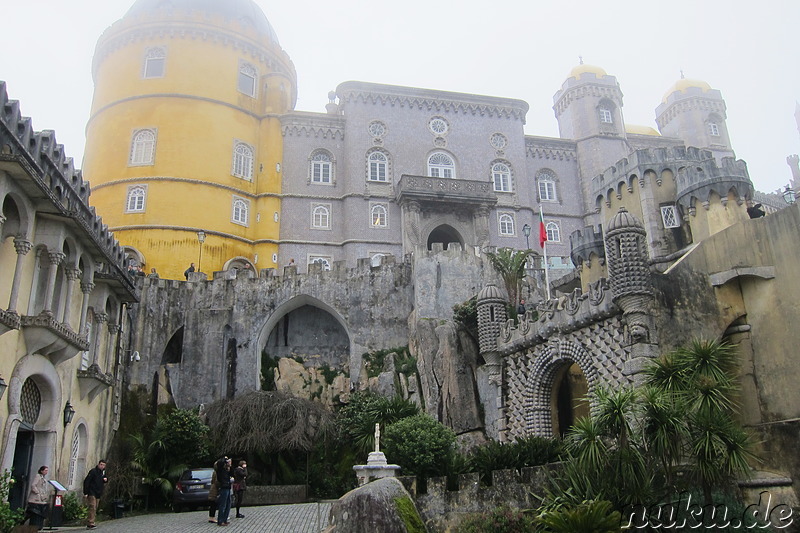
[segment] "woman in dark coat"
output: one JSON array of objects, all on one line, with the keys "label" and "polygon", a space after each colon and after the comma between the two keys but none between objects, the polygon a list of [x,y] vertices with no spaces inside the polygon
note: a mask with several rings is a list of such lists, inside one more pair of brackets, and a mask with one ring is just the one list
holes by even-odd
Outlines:
[{"label": "woman in dark coat", "polygon": [[225,457],[216,463],[215,472],[216,470],[218,495],[217,499],[218,515],[217,522],[218,526],[225,526],[229,525],[228,519],[231,507],[231,490],[232,482],[231,459]]},{"label": "woman in dark coat", "polygon": [[245,460],[241,460],[238,467],[235,469],[234,474],[233,493],[235,498],[236,518],[244,518],[240,511],[244,492],[246,490],[247,464]]}]

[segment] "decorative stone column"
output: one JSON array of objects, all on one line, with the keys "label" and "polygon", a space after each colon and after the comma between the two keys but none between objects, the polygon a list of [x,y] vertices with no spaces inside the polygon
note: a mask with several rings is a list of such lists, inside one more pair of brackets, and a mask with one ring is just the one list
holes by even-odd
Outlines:
[{"label": "decorative stone column", "polygon": [[654,291],[650,273],[646,240],[647,234],[640,222],[622,206],[609,223],[606,233],[606,257],[609,281],[613,296],[613,302],[623,310],[623,316],[627,325],[626,342],[631,347],[630,358],[625,364],[623,371],[626,375],[638,374],[650,358],[658,356],[658,346],[651,306],[654,298]]},{"label": "decorative stone column", "polygon": [[107,314],[101,312],[94,315],[96,326],[94,329],[94,340],[92,350],[91,365],[98,364],[98,358],[100,347],[102,325],[107,322],[108,316]]},{"label": "decorative stone column", "polygon": [[503,413],[502,390],[502,360],[497,350],[497,340],[507,319],[506,310],[506,301],[497,287],[493,284],[489,284],[479,292],[477,299],[477,310],[480,353],[486,363],[483,367],[479,367],[476,374],[479,393],[484,407],[484,419],[487,436],[494,439],[505,440],[504,430],[505,426]]},{"label": "decorative stone column", "polygon": [[117,336],[121,330],[120,324],[113,323],[109,323],[108,326],[109,337],[108,338],[108,347],[105,368],[110,371],[113,365],[109,364],[113,361],[112,357],[114,353],[114,349],[116,345]]},{"label": "decorative stone column", "polygon": [[69,267],[65,269],[66,278],[67,278],[66,292],[63,304],[63,309],[61,313],[61,321],[64,325],[69,326],[70,310],[73,290],[75,281],[78,280],[82,272],[76,267]]},{"label": "decorative stone column", "polygon": [[421,245],[420,238],[420,223],[421,211],[420,204],[415,201],[409,201],[403,206],[404,218],[404,230],[406,243],[410,246],[408,251],[412,250],[417,246]]},{"label": "decorative stone column", "polygon": [[53,304],[55,285],[58,271],[58,267],[61,263],[66,258],[65,254],[59,251],[48,252],[50,262],[50,266],[48,278],[48,282],[42,309],[41,313],[51,315],[53,314],[52,308]]},{"label": "decorative stone column", "polygon": [[8,307],[8,311],[16,314],[16,307],[18,299],[21,280],[23,272],[23,263],[24,257],[32,248],[32,243],[20,237],[14,237],[14,245],[17,255],[15,269],[12,284]]},{"label": "decorative stone column", "polygon": [[93,290],[95,286],[93,282],[81,282],[81,290],[84,296],[83,297],[80,322],[78,334],[83,335],[85,331],[87,320],[88,308],[90,295]]},{"label": "decorative stone column", "polygon": [[481,206],[475,209],[473,216],[473,225],[475,234],[476,244],[482,250],[489,245],[489,208]]}]

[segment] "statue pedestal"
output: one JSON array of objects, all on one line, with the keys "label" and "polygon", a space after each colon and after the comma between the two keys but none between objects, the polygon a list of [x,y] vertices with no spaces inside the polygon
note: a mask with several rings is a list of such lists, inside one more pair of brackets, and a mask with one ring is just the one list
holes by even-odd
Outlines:
[{"label": "statue pedestal", "polygon": [[356,465],[352,467],[355,472],[360,486],[375,480],[387,477],[395,477],[397,472],[401,467],[398,465],[391,465],[387,463],[384,452],[370,452],[366,465]]}]

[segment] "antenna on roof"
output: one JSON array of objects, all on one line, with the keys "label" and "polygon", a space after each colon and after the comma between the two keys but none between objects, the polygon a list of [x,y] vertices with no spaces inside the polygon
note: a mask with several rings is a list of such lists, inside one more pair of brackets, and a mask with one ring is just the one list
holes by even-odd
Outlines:
[{"label": "antenna on roof", "polygon": [[680,69],[680,77],[681,79],[685,79],[684,73],[683,69]]},{"label": "antenna on roof", "polygon": [[581,55],[579,55],[579,64],[584,64],[583,59]]}]

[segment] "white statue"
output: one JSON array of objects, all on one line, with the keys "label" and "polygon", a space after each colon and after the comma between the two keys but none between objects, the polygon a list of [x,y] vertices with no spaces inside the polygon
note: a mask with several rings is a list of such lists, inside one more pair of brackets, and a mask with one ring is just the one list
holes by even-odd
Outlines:
[{"label": "white statue", "polygon": [[375,433],[374,437],[375,445],[375,452],[379,452],[380,450],[380,424],[376,422],[375,427]]}]

